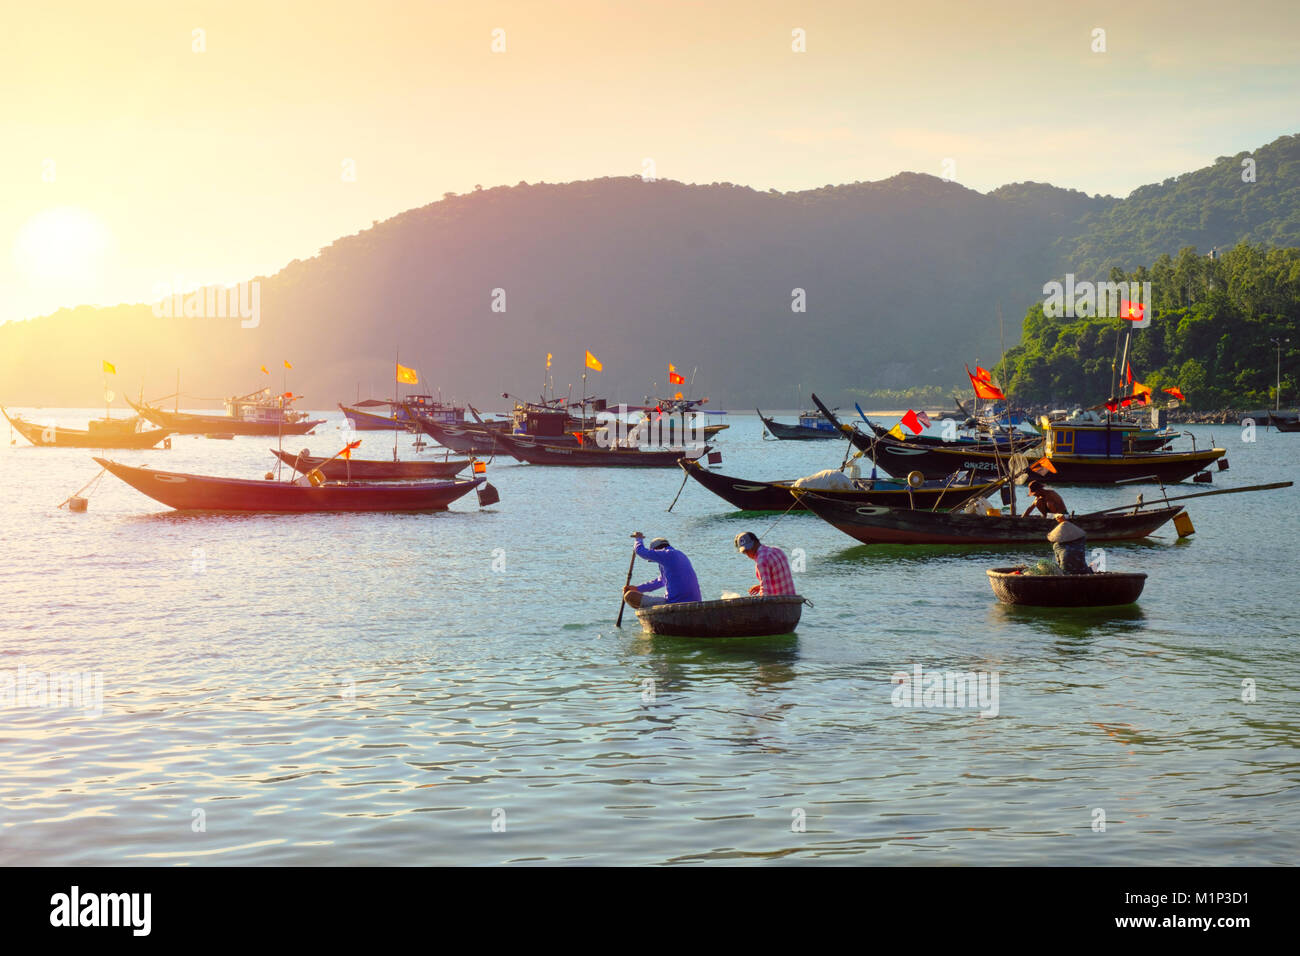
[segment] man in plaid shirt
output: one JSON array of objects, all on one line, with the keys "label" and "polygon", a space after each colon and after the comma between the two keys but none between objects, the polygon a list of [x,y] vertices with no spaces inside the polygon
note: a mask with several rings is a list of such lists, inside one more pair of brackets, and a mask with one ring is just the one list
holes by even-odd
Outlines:
[{"label": "man in plaid shirt", "polygon": [[753,533],[746,532],[736,536],[735,543],[737,550],[744,553],[756,562],[756,573],[759,583],[750,588],[749,594],[755,596],[797,595],[788,558],[783,551],[775,547],[762,545]]}]

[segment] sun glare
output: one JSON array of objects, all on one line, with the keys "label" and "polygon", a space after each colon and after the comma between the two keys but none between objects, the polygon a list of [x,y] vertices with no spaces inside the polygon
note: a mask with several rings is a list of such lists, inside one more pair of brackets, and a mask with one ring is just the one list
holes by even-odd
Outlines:
[{"label": "sun glare", "polygon": [[19,269],[30,278],[37,280],[85,281],[97,277],[112,238],[109,230],[95,215],[80,207],[57,207],[40,212],[28,220],[19,230],[14,247],[14,256]]}]

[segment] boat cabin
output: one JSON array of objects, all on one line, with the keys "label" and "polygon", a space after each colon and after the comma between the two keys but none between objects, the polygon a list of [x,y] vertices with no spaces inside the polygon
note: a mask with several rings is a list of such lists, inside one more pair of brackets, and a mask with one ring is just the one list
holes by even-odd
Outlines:
[{"label": "boat cabin", "polygon": [[463,422],[465,408],[454,403],[435,400],[434,396],[426,394],[412,394],[403,400],[398,416],[400,420],[425,419],[438,423],[455,425]]},{"label": "boat cabin", "polygon": [[1047,455],[1083,455],[1122,456],[1125,452],[1127,433],[1137,429],[1132,423],[1116,424],[1110,427],[1093,425],[1078,425],[1066,422],[1049,422],[1043,420]]},{"label": "boat cabin", "polygon": [[838,434],[838,429],[818,411],[804,411],[799,414],[798,423],[799,427],[813,429],[830,433]]}]

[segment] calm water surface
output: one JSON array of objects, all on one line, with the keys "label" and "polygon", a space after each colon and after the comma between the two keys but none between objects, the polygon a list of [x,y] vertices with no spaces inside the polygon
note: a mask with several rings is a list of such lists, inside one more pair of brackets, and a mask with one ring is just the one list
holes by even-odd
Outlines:
[{"label": "calm water surface", "polygon": [[[678,471],[605,472],[492,463],[502,502],[481,512],[472,494],[438,515],[179,516],[106,475],[83,515],[54,507],[97,473],[88,452],[7,444],[0,452],[0,679],[70,671],[102,674],[103,711],[16,705],[0,711],[0,862],[11,864],[388,864],[814,862],[913,864],[1292,864],[1300,847],[1296,558],[1300,526],[1294,489],[1189,502],[1198,534],[1179,543],[1168,526],[1148,542],[1107,547],[1108,567],[1150,573],[1138,607],[1118,612],[1035,611],[998,606],[984,577],[987,566],[1050,555],[1050,547],[974,551],[861,546],[810,515],[742,515],[692,482],[671,514],[664,512],[682,480]],[[754,566],[729,545],[745,529],[806,558],[798,586],[813,602],[794,637],[710,643],[641,636],[632,616],[613,628],[633,530],[667,536],[693,558],[707,599],[750,586]],[[839,465],[839,442],[764,442],[754,415],[728,415],[722,471],[746,477],[780,479]],[[914,667],[998,674],[999,712],[893,707],[891,674]],[[120,461],[185,471],[257,478],[273,464],[266,439],[213,440],[181,436],[170,451],[112,453]],[[1300,436],[1260,431],[1254,444],[1222,426],[1193,431],[1227,449],[1232,469],[1216,475],[1216,488],[1296,477]],[[1132,500],[1135,490],[1063,489],[1067,503],[1080,512]],[[315,435],[286,444],[332,454],[342,443],[337,414]],[[32,418],[82,426],[92,411],[27,411]],[[371,435],[359,454],[391,455],[391,438]],[[1243,681],[1253,681],[1257,700],[1243,703]]]}]

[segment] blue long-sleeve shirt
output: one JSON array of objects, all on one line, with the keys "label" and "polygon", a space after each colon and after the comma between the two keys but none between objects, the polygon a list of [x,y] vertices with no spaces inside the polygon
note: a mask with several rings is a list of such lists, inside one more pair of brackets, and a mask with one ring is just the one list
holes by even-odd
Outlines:
[{"label": "blue long-sleeve shirt", "polygon": [[659,565],[661,573],[657,579],[637,586],[637,590],[644,593],[657,590],[666,586],[666,598],[669,603],[688,602],[698,602],[702,599],[697,577],[689,560],[684,553],[671,547],[657,550],[652,550],[646,547],[643,540],[638,540],[634,551],[638,556]]}]

